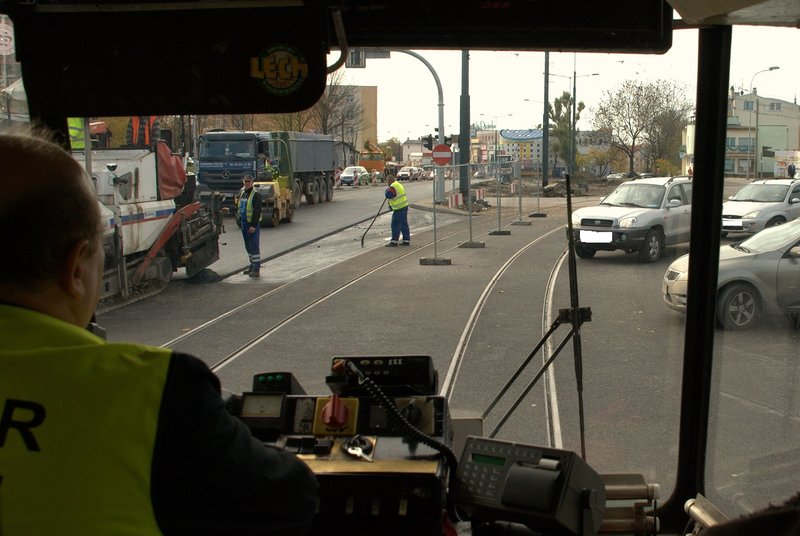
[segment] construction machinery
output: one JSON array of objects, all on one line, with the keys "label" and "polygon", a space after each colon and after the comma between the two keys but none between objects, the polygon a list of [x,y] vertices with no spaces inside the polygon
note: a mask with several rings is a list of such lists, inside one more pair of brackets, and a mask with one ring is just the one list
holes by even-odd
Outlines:
[{"label": "construction machinery", "polygon": [[181,158],[172,154],[166,142],[159,140],[154,148],[120,149],[93,149],[89,151],[73,151],[73,155],[90,173],[103,216],[105,265],[99,310],[108,310],[161,291],[179,269],[185,269],[186,278],[196,277],[219,258],[218,238],[222,230],[219,196],[212,196],[207,204],[201,205],[196,199],[194,174],[186,174]]}]

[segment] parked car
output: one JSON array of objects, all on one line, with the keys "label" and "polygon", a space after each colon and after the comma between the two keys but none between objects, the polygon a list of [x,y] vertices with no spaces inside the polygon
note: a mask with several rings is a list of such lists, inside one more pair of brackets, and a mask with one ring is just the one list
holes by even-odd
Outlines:
[{"label": "parked car", "polygon": [[412,180],[413,175],[416,173],[416,168],[411,166],[403,166],[398,172],[396,178],[399,180]]},{"label": "parked car", "polygon": [[582,208],[573,212],[572,221],[576,256],[586,259],[592,258],[598,250],[607,251],[622,250],[628,253],[637,253],[640,262],[655,262],[663,255],[665,246],[688,242],[690,233],[692,181],[684,177],[659,177],[633,180],[622,183],[596,206]]},{"label": "parked car", "polygon": [[726,237],[728,233],[743,233],[754,234],[768,227],[785,223],[800,217],[800,180],[784,179],[772,179],[768,180],[757,180],[745,186],[722,205],[722,236]]},{"label": "parked car", "polygon": [[[800,218],[784,225],[771,227],[752,236],[743,241],[725,245],[720,247],[716,314],[717,322],[723,329],[740,330],[751,328],[760,316],[767,313],[782,313],[792,315],[796,324],[800,309]],[[673,310],[685,313],[688,281],[689,255],[684,255],[673,262],[665,272],[662,283],[663,302]]]},{"label": "parked car", "polygon": [[365,183],[369,182],[370,175],[366,168],[359,166],[349,166],[344,169],[340,175],[341,185],[355,185],[357,181]]}]

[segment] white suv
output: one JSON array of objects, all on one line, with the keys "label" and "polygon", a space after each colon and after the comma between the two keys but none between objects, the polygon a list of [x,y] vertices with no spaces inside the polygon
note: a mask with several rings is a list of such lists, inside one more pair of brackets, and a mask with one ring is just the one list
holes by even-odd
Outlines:
[{"label": "white suv", "polygon": [[729,232],[755,234],[767,227],[782,224],[800,217],[800,180],[784,179],[773,179],[769,180],[757,180],[745,186],[722,205],[722,236],[725,237]]},{"label": "white suv", "polygon": [[663,255],[665,246],[688,242],[690,234],[692,180],[688,177],[656,177],[628,181],[621,184],[597,206],[578,209],[572,213],[572,221],[576,254],[583,259],[592,258],[598,250],[608,251],[619,250],[638,254],[638,259],[643,262],[655,262]]}]

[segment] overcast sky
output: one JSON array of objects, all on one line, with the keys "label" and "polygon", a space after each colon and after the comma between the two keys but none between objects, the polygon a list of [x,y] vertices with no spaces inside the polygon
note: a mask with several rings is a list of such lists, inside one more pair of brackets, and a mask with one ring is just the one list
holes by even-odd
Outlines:
[{"label": "overcast sky", "polygon": [[[671,79],[685,87],[688,99],[694,100],[697,65],[697,30],[681,30],[673,32],[673,47],[664,55],[643,55],[550,53],[550,102],[564,91],[572,92],[571,78],[574,69],[577,74],[576,96],[587,105],[578,126],[580,130],[590,130],[592,111],[607,92],[615,90],[626,79],[652,80]],[[525,129],[541,124],[543,115],[544,52],[472,51],[470,55],[470,74],[471,122],[496,123],[499,128]],[[381,142],[395,136],[401,141],[434,132],[438,124],[438,94],[433,76],[423,62],[408,54],[393,52],[390,59],[369,60],[365,69],[346,69],[343,83],[378,87],[378,135]],[[753,74],[772,66],[780,66],[778,70],[758,74],[753,82],[759,95],[795,102],[800,91],[800,29],[778,28],[734,27],[730,84],[748,93]],[[459,131],[459,102],[461,91],[461,51],[416,51],[432,64],[442,84],[445,134],[450,135]],[[329,58],[329,65],[339,57],[336,50]]]}]

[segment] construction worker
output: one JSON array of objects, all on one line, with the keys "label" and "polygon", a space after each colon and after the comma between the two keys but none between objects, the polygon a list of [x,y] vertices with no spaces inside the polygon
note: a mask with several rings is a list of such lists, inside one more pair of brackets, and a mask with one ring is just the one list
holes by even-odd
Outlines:
[{"label": "construction worker", "polygon": [[71,149],[77,151],[81,151],[85,149],[84,124],[84,118],[70,117],[67,119],[67,123]]},{"label": "construction worker", "polygon": [[243,179],[243,187],[238,196],[239,219],[241,226],[245,248],[248,254],[250,266],[243,272],[253,278],[258,278],[260,270],[260,229],[262,202],[260,194],[253,186],[254,180],[251,175],[246,175]]},{"label": "construction worker", "polygon": [[396,178],[390,176],[390,183],[385,192],[385,196],[392,211],[391,228],[391,241],[385,246],[390,247],[396,247],[401,233],[403,238],[401,245],[406,246],[410,246],[410,233],[407,216],[408,210],[408,202],[404,187]]},{"label": "construction worker", "polygon": [[129,119],[126,132],[126,144],[138,147],[147,148],[151,148],[160,137],[160,124],[156,116],[134,116]]},{"label": "construction worker", "polygon": [[[229,414],[220,395],[220,381],[200,359],[165,349],[125,343],[109,343],[85,329],[95,310],[102,283],[104,259],[101,215],[87,176],[76,160],[54,143],[30,136],[0,134],[0,190],[0,224],[16,231],[0,236],[3,251],[26,251],[12,262],[0,263],[0,463],[2,475],[2,526],[4,534],[304,534],[310,528],[316,507],[317,483],[311,470],[293,454],[255,440],[243,423]],[[41,191],[53,192],[46,211],[41,211]]]}]

